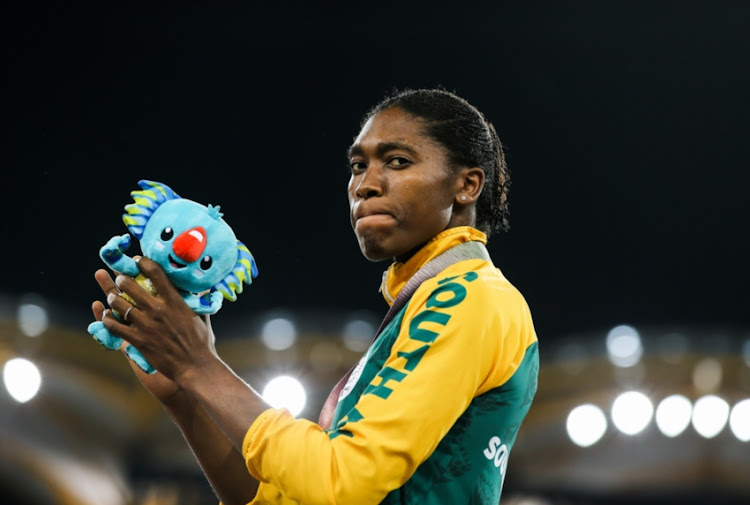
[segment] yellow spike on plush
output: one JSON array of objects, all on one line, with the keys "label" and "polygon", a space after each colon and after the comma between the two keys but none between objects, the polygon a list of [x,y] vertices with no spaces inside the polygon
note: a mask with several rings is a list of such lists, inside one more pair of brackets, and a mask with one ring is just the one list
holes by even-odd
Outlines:
[{"label": "yellow spike on plush", "polygon": [[[152,190],[142,190],[144,191],[133,192],[139,194],[148,199],[151,201],[155,201],[157,198],[156,193]],[[135,200],[135,195],[134,198]]]},{"label": "yellow spike on plush", "polygon": [[133,204],[134,205],[129,205],[125,207],[125,209],[128,213],[129,214],[133,216],[148,215],[147,209],[144,207]]},{"label": "yellow spike on plush", "polygon": [[131,205],[147,207],[151,206],[153,199],[137,196],[139,195],[132,195],[134,199],[134,204],[131,204]]}]

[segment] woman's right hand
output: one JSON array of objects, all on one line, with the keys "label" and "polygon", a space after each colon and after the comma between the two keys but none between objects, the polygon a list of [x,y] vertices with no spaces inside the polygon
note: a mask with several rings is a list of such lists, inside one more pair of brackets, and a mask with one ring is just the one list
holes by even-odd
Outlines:
[{"label": "woman's right hand", "polygon": [[[174,382],[157,371],[152,374],[148,374],[142,371],[131,359],[126,358],[136,376],[146,389],[158,400],[167,407],[181,400],[181,398],[187,394]],[[104,270],[100,270],[95,273],[95,278],[105,294],[112,292],[119,293],[118,289],[115,285],[109,273]],[[95,301],[92,305],[92,311],[96,321],[101,321],[106,308],[103,303],[99,301]],[[123,353],[128,343],[124,340],[120,348]]]},{"label": "woman's right hand", "polygon": [[[146,389],[161,402],[167,413],[178,426],[220,501],[225,504],[250,502],[256,494],[258,483],[248,472],[244,457],[194,395],[158,371],[152,374],[145,373],[131,359],[126,357],[135,375]],[[95,277],[106,298],[108,294],[120,295],[120,291],[114,282],[110,273],[104,270],[97,270]],[[101,321],[108,310],[102,302],[97,301],[92,304],[92,310],[97,321]],[[212,347],[215,341],[209,317],[205,316],[201,318]],[[119,349],[123,352],[128,344],[125,340]]]}]

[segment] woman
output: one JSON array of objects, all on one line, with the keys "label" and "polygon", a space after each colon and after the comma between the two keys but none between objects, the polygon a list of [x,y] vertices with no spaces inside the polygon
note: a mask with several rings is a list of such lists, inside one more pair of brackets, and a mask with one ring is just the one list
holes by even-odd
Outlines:
[{"label": "woman", "polygon": [[[188,309],[155,263],[142,259],[139,268],[153,281],[159,296],[152,297],[127,277],[117,276],[115,283],[103,269],[95,274],[111,308],[123,314],[130,309],[127,325],[118,321],[99,301],[92,308],[109,330],[135,345],[160,372],[147,377],[134,367],[145,387],[159,399],[180,428],[217,495],[225,505],[245,503],[314,504],[418,504],[499,503],[509,453],[536,390],[538,359],[536,336],[526,301],[493,265],[483,245],[492,231],[507,228],[507,194],[510,182],[501,144],[491,124],[468,102],[444,90],[417,90],[398,93],[385,99],[365,116],[360,132],[349,150],[351,173],[348,189],[351,222],[363,255],[373,261],[393,259],[380,287],[387,302],[398,306],[366,354],[330,397],[317,424],[271,408],[216,355],[210,326]],[[118,296],[120,290],[132,296],[138,308]]]}]

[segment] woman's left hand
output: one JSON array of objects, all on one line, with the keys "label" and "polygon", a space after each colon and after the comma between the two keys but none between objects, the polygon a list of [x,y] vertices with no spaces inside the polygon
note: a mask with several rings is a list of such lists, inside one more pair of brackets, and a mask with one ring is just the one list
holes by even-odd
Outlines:
[{"label": "woman's left hand", "polygon": [[109,331],[134,345],[158,371],[179,384],[180,376],[196,371],[208,363],[218,360],[214,346],[215,338],[209,324],[200,316],[191,310],[158,264],[144,257],[138,263],[141,272],[150,279],[156,291],[155,296],[144,289],[128,276],[118,275],[115,280],[116,287],[135,301],[135,305],[131,304],[112,289],[107,293],[107,301],[111,308],[121,314],[128,314],[125,322],[113,317],[111,311],[106,311],[102,320]]}]

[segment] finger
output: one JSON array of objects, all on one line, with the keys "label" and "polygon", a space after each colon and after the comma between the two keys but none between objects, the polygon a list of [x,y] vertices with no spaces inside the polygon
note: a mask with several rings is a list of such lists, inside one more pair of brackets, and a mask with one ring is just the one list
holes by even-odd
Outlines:
[{"label": "finger", "polygon": [[109,305],[117,314],[120,319],[127,323],[131,323],[133,314],[134,306],[121,296],[111,293],[107,297],[107,301]]},{"label": "finger", "polygon": [[113,334],[131,343],[136,346],[141,343],[138,338],[138,333],[131,328],[128,324],[123,322],[112,313],[112,309],[107,309],[103,311],[102,322],[107,329]]},{"label": "finger", "polygon": [[99,301],[94,301],[91,306],[93,314],[96,321],[101,321],[103,313],[105,309],[103,303]]},{"label": "finger", "polygon": [[109,294],[111,292],[119,293],[119,290],[116,285],[109,273],[105,270],[99,268],[94,275],[96,280],[102,290],[105,294]]},{"label": "finger", "polygon": [[170,299],[182,298],[174,287],[173,285],[160,265],[149,258],[143,257],[138,261],[139,270],[150,279],[155,289],[159,296]]},{"label": "finger", "polygon": [[128,295],[134,300],[135,304],[141,307],[150,307],[149,303],[153,301],[153,295],[136,282],[133,278],[125,275],[118,275],[115,280],[116,287],[123,293]]},{"label": "finger", "polygon": [[[96,320],[102,321],[104,317],[104,313],[110,309],[106,309],[104,305],[101,302],[97,301],[92,304],[92,310],[94,313]],[[129,342],[123,339],[119,349],[123,353],[129,344]]]}]

